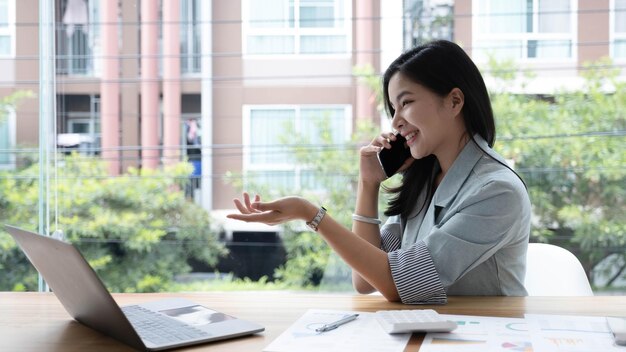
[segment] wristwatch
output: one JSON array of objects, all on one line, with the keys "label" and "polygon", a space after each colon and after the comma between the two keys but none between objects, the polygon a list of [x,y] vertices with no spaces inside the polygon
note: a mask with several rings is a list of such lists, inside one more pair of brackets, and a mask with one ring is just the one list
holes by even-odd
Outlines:
[{"label": "wristwatch", "polygon": [[318,211],[314,218],[309,222],[306,222],[306,225],[310,227],[312,230],[317,231],[318,229],[319,224],[325,215],[327,210],[327,209],[322,206]]}]

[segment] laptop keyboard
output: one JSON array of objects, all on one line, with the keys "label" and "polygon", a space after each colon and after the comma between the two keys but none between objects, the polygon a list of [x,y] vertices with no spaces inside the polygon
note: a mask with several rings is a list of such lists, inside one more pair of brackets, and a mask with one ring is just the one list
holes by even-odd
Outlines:
[{"label": "laptop keyboard", "polygon": [[142,339],[150,342],[156,345],[171,344],[194,339],[211,336],[208,333],[191,326],[136,305],[122,307],[122,310]]}]

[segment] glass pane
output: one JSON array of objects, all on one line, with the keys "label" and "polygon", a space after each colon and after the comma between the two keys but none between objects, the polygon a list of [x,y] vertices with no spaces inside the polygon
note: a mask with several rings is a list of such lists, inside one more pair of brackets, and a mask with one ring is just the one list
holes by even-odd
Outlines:
[{"label": "glass pane", "polygon": [[571,41],[529,41],[528,46],[528,58],[548,58],[552,59],[559,58],[571,58],[572,48]]},{"label": "glass pane", "polygon": [[614,31],[618,33],[626,33],[626,0],[615,0],[615,7],[614,11],[615,13],[615,17],[614,24],[615,22],[615,27]]},{"label": "glass pane", "polygon": [[499,60],[508,59],[518,59],[523,57],[523,45],[522,41],[506,40],[508,41],[477,41],[473,54],[475,60],[480,61],[485,61],[490,55]]},{"label": "glass pane", "polygon": [[1,36],[0,34],[0,55],[10,55],[11,53],[11,37],[9,36]]},{"label": "glass pane", "polygon": [[71,132],[74,133],[83,133],[87,134],[90,133],[89,123],[87,122],[74,122],[72,123],[71,124]]},{"label": "glass pane", "polygon": [[478,26],[489,33],[518,33],[527,32],[528,28],[528,22],[527,17],[528,13],[526,0],[512,0],[508,1],[494,0],[481,0],[479,3],[479,8],[482,12],[478,14],[478,21],[483,23]]},{"label": "glass pane", "polygon": [[252,36],[248,36],[248,42],[247,46],[248,54],[295,54],[294,36],[268,36],[254,35]]},{"label": "glass pane", "polygon": [[293,26],[293,6],[287,0],[249,0],[249,17],[250,21],[249,24],[251,28],[288,28]]},{"label": "glass pane", "polygon": [[614,55],[613,54],[614,58],[626,58],[626,39],[622,39],[624,40],[616,40],[614,43],[613,51]]},{"label": "glass pane", "polygon": [[9,23],[9,15],[8,10],[9,12],[8,4],[8,0],[0,0],[0,28],[4,28],[8,27]]},{"label": "glass pane", "polygon": [[348,49],[346,36],[340,35],[334,36],[312,35],[301,36],[301,53],[308,54],[325,54],[346,53]]},{"label": "glass pane", "polygon": [[201,42],[200,38],[201,30],[199,23],[199,7],[196,0],[183,0],[181,3],[181,24],[180,28],[181,66],[181,73],[196,73],[200,72],[200,66]]},{"label": "glass pane", "polygon": [[539,12],[538,16],[539,26],[539,32],[544,33],[570,33],[570,19],[571,15],[570,0],[539,0]]},{"label": "glass pane", "polygon": [[266,110],[260,109],[251,110],[250,117],[250,151],[249,162],[252,164],[269,164],[267,163],[282,164],[289,163],[292,157],[285,145],[285,137],[288,133],[290,126],[292,129],[295,118],[295,110],[284,110],[270,109]]},{"label": "glass pane", "polygon": [[[345,110],[339,108],[335,109],[303,108],[301,111],[301,131],[312,144],[328,143],[339,144],[345,142],[346,130],[346,121]],[[326,137],[321,139],[320,132],[328,133]]]},{"label": "glass pane", "polygon": [[314,7],[308,6],[301,6],[300,11],[300,26],[304,28],[332,28],[334,23],[334,10],[332,6],[318,6]]}]

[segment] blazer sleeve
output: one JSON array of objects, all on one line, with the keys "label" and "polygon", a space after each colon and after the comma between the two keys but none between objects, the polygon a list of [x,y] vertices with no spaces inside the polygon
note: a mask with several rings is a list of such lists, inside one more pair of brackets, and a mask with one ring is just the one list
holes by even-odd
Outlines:
[{"label": "blazer sleeve", "polygon": [[444,287],[448,287],[474,268],[492,256],[497,251],[508,243],[514,240],[525,231],[523,224],[528,215],[530,206],[525,190],[520,190],[510,183],[495,180],[487,183],[466,197],[456,213],[446,215],[447,219],[440,224],[435,226],[424,240],[425,245],[432,258],[434,265]]},{"label": "blazer sleeve", "polygon": [[409,248],[405,250],[401,250],[402,234],[402,226],[398,216],[390,219],[381,229],[381,249],[387,252],[392,276],[402,302],[406,304],[445,304],[447,300],[446,294],[427,248],[424,242],[420,241]]}]

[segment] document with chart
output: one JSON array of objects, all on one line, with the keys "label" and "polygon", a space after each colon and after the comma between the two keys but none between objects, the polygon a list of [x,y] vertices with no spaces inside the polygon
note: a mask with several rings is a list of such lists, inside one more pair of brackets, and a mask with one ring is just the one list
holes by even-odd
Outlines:
[{"label": "document with chart", "polygon": [[[297,351],[302,352],[315,351],[336,352],[352,351],[391,352],[400,352],[405,349],[411,334],[387,334],[374,317],[374,313],[364,312],[310,309],[269,345],[263,350],[267,352],[278,352]],[[329,331],[321,332],[315,331],[323,326],[340,320],[355,313],[359,314],[358,318]]]},{"label": "document with chart", "polygon": [[525,317],[528,324],[535,352],[549,351],[554,352],[579,352],[583,351],[626,352],[626,346],[619,346],[614,343],[613,335],[610,330],[605,317],[579,316],[560,315],[526,314]]},{"label": "document with chart", "polygon": [[442,318],[456,322],[458,327],[453,331],[448,333],[428,333],[425,337],[419,352],[514,352],[529,352],[533,351],[527,324],[524,318],[511,318],[453,315],[440,314]]}]

